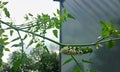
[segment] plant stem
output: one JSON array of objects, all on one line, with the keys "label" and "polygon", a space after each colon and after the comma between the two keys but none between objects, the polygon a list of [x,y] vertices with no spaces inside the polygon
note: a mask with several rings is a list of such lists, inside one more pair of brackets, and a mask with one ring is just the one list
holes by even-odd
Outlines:
[{"label": "plant stem", "polygon": [[[0,22],[16,30],[21,31],[32,34],[39,37],[43,38],[52,42],[61,46],[93,46],[97,44],[105,43],[111,40],[111,39],[106,40],[102,41],[102,40],[92,43],[86,44],[63,44],[49,38],[42,36],[38,34],[33,33],[35,32],[30,32],[26,30],[21,29],[17,27],[11,26],[13,25],[7,24],[7,23],[2,21],[1,19]],[[116,38],[112,38],[113,41],[120,40],[120,37]]]},{"label": "plant stem", "polygon": [[[64,46],[93,46],[97,44],[100,44],[105,43],[111,40],[112,39],[107,39],[109,40],[106,40],[98,42],[86,44],[61,44]],[[120,40],[120,38],[112,38],[113,41]]]},{"label": "plant stem", "polygon": [[24,54],[23,56],[24,50],[23,41],[21,37],[20,32],[17,30],[21,43],[22,47],[22,52],[21,61],[22,67],[23,65],[23,58]]},{"label": "plant stem", "polygon": [[16,30],[24,32],[29,33],[33,35],[37,36],[50,41],[57,44],[62,46],[62,44],[56,41],[46,37],[42,36],[38,34],[33,33],[35,32],[30,32],[26,30],[21,29],[17,27],[11,26],[13,25],[7,24],[7,23],[0,20],[0,22]]},{"label": "plant stem", "polygon": [[80,72],[81,72],[82,69],[80,64],[78,62],[72,54],[71,56],[74,60],[77,65],[79,66],[80,70]]}]

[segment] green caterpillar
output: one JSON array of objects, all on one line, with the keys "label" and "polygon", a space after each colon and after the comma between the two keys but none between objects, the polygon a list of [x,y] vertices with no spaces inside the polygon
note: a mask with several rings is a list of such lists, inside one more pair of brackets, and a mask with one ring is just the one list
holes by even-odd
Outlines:
[{"label": "green caterpillar", "polygon": [[83,48],[79,46],[66,46],[61,49],[61,53],[68,55],[81,55],[89,53],[92,53],[93,52],[92,48],[88,47],[84,48],[86,47]]}]

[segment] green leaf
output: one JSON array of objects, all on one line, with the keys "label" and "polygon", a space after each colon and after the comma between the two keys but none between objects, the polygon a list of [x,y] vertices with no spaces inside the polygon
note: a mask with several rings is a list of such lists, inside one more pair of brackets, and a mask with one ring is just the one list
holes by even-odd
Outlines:
[{"label": "green leaf", "polygon": [[4,5],[8,4],[8,2],[3,2]]},{"label": "green leaf", "polygon": [[57,14],[53,13],[54,16],[57,16],[55,15]]},{"label": "green leaf", "polygon": [[49,54],[49,48],[48,50],[47,46],[43,46],[43,47]]},{"label": "green leaf", "polygon": [[65,22],[67,20],[66,16],[61,16],[60,19],[61,22]]},{"label": "green leaf", "polygon": [[15,71],[20,67],[21,59],[19,58],[15,63],[14,61],[13,68]]},{"label": "green leaf", "polygon": [[110,21],[110,27],[114,29],[114,25],[113,21]]},{"label": "green leaf", "polygon": [[60,14],[60,11],[61,10],[57,9],[57,14],[61,15]]},{"label": "green leaf", "polygon": [[0,68],[2,65],[2,59],[0,57]]},{"label": "green leaf", "polygon": [[82,62],[92,64],[93,64],[95,63],[84,59],[82,59]]},{"label": "green leaf", "polygon": [[66,60],[63,64],[64,65],[72,61],[73,59],[74,58],[70,58]]},{"label": "green leaf", "polygon": [[4,48],[5,51],[10,51],[8,48]]},{"label": "green leaf", "polygon": [[114,36],[115,32],[116,34],[114,24],[111,20],[110,22],[109,31],[111,35],[113,34]]},{"label": "green leaf", "polygon": [[25,40],[27,38],[27,34],[26,34],[22,40]]},{"label": "green leaf", "polygon": [[13,44],[12,47],[21,47],[23,45],[20,43],[18,44]]},{"label": "green leaf", "polygon": [[2,56],[3,52],[4,45],[0,43],[0,55],[1,53],[0,58]]},{"label": "green leaf", "polygon": [[25,15],[24,19],[25,17],[25,20],[27,20],[29,19],[28,15]]},{"label": "green leaf", "polygon": [[41,16],[39,15],[37,15],[38,20],[42,19],[41,18]]},{"label": "green leaf", "polygon": [[53,30],[53,32],[54,36],[58,38],[58,31],[57,30]]},{"label": "green leaf", "polygon": [[26,48],[27,48],[31,45],[33,44],[33,39],[31,39],[31,40],[27,46]]},{"label": "green leaf", "polygon": [[119,30],[116,32],[119,37],[120,37],[120,30]]},{"label": "green leaf", "polygon": [[2,29],[0,29],[0,37],[5,31]]},{"label": "green leaf", "polygon": [[102,37],[105,38],[111,35],[111,28],[110,27],[106,22],[100,21],[100,24],[103,26],[102,31]]},{"label": "green leaf", "polygon": [[63,13],[66,15],[67,12],[65,8],[63,11]]},{"label": "green leaf", "polygon": [[74,69],[73,72],[82,72],[80,68],[78,67]]},{"label": "green leaf", "polygon": [[6,38],[3,38],[4,41],[8,40],[7,36]]},{"label": "green leaf", "polygon": [[18,37],[14,39],[11,41],[11,42],[21,39]]},{"label": "green leaf", "polygon": [[114,45],[115,47],[115,41],[111,40],[109,41],[108,42],[108,48],[113,48]]},{"label": "green leaf", "polygon": [[108,28],[109,27],[107,23],[103,21],[100,21],[100,23],[103,27],[104,28]]},{"label": "green leaf", "polygon": [[72,15],[68,13],[67,16],[68,18],[75,19]]},{"label": "green leaf", "polygon": [[8,35],[3,35],[4,37],[8,37]]},{"label": "green leaf", "polygon": [[55,24],[55,26],[57,29],[61,29],[61,26],[59,22]]},{"label": "green leaf", "polygon": [[4,45],[7,45],[11,42],[4,42]]},{"label": "green leaf", "polygon": [[104,28],[102,30],[102,37],[105,38],[109,36],[110,36],[110,31],[109,33],[108,29]]},{"label": "green leaf", "polygon": [[1,37],[0,39],[0,45],[5,43],[4,42],[4,41]]},{"label": "green leaf", "polygon": [[92,69],[88,72],[97,72],[97,71]]},{"label": "green leaf", "polygon": [[37,48],[41,46],[41,44],[39,43],[34,47]]},{"label": "green leaf", "polygon": [[3,10],[5,14],[8,18],[10,18],[10,14],[8,10],[6,9],[8,8],[4,8]]},{"label": "green leaf", "polygon": [[14,31],[12,30],[10,30],[10,36],[12,36]]},{"label": "green leaf", "polygon": [[28,12],[29,16],[33,16],[30,12],[29,14]]}]

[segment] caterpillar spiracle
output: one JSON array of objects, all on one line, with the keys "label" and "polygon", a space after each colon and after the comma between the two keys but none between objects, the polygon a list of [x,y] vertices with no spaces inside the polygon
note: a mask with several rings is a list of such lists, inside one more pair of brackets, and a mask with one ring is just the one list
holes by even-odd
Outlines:
[{"label": "caterpillar spiracle", "polygon": [[93,52],[92,48],[88,47],[85,48],[84,46],[84,48],[75,46],[74,47],[72,46],[66,46],[61,49],[61,53],[68,55],[81,55],[89,53],[92,53]]}]

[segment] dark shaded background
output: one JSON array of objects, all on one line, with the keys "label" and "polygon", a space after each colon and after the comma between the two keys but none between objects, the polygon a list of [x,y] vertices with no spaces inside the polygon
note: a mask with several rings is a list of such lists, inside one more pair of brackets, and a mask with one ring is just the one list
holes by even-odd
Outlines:
[{"label": "dark shaded background", "polygon": [[[65,1],[61,2],[61,9],[66,8],[68,12],[72,14],[75,18],[75,20],[68,19],[68,21],[62,25],[61,36],[61,42],[71,44],[81,44],[95,42],[97,39],[101,34],[101,26],[99,22],[101,21],[105,21],[109,23],[112,20],[117,28],[120,28],[120,0],[63,0]],[[92,65],[90,64],[82,63],[83,70],[90,69],[94,69],[98,71],[96,72],[120,72],[120,51],[119,45],[120,47],[120,41],[117,41],[117,45],[113,48],[112,49],[108,49],[106,45],[98,50],[95,49],[93,53],[81,56],[76,56],[77,60],[79,60],[80,63],[82,58],[95,62],[96,63]],[[76,65],[74,61],[70,63],[63,66],[62,67],[62,72],[72,72]],[[62,65],[64,61],[70,57],[70,56],[61,54],[61,57]]]}]

